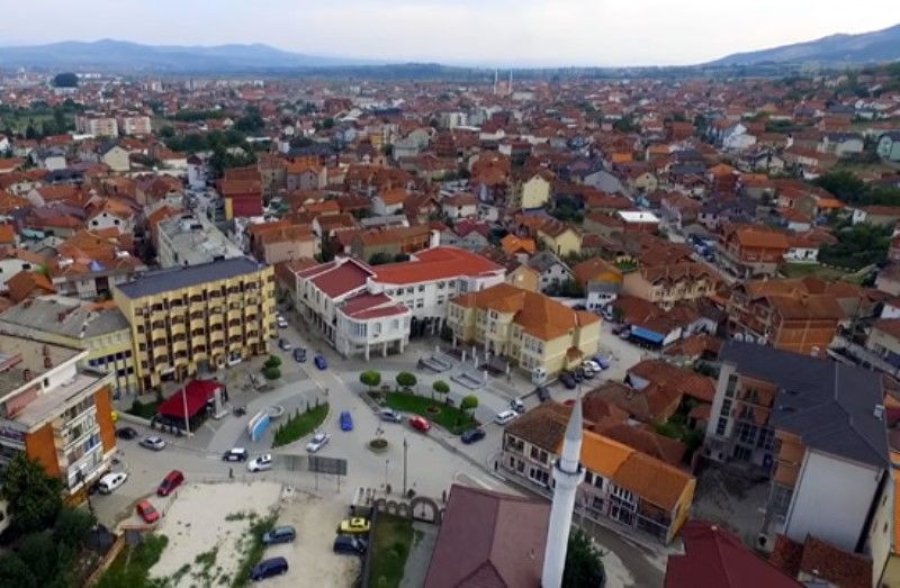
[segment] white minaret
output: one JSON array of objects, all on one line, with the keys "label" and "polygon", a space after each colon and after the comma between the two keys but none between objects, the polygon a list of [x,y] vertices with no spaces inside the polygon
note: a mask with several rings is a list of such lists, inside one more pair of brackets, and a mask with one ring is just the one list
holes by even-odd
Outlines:
[{"label": "white minaret", "polygon": [[499,74],[498,69],[495,68],[495,75],[493,85],[493,94],[495,95],[497,94],[498,86],[498,76]]},{"label": "white minaret", "polygon": [[555,485],[549,523],[542,574],[542,588],[560,588],[565,564],[568,541],[578,487],[584,479],[585,472],[580,462],[580,454],[583,432],[583,421],[580,394],[572,410],[566,431],[560,458],[554,464],[552,475]]},{"label": "white minaret", "polygon": [[513,91],[513,72],[511,69],[509,72],[508,88],[507,89],[509,95],[512,95]]}]

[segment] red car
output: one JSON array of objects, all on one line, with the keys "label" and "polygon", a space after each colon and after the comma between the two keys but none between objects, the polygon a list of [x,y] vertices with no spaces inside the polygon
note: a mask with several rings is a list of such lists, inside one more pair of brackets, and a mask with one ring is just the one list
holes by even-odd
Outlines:
[{"label": "red car", "polygon": [[145,523],[151,524],[156,522],[160,519],[160,514],[148,500],[143,500],[137,504],[136,510],[139,516],[143,519]]},{"label": "red car", "polygon": [[157,490],[157,495],[163,497],[167,496],[172,493],[175,489],[183,483],[185,479],[183,473],[178,470],[172,470],[163,480],[160,484]]},{"label": "red car", "polygon": [[420,416],[413,416],[408,419],[408,421],[411,427],[419,431],[424,433],[429,431],[431,427],[431,423],[426,419]]}]

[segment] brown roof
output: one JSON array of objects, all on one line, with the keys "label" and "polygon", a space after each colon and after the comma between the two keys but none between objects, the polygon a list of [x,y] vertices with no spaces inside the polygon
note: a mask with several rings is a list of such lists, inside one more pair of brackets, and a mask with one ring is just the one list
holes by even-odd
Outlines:
[{"label": "brown roof", "polygon": [[595,427],[595,431],[609,438],[624,444],[640,452],[676,467],[680,466],[687,448],[685,444],[677,440],[658,434],[643,427],[624,423],[616,425],[600,428]]},{"label": "brown roof", "polygon": [[681,393],[670,387],[651,385],[640,391],[619,382],[607,381],[586,394],[584,398],[584,406],[586,418],[592,409],[592,405],[598,400],[615,406],[626,413],[631,417],[643,422],[659,422],[667,420],[675,411],[681,400]]},{"label": "brown roof", "polygon": [[430,588],[539,588],[548,526],[550,505],[546,502],[453,484],[432,555],[424,585]]},{"label": "brown roof", "polygon": [[777,536],[775,547],[768,561],[791,576],[796,578],[801,572],[826,581],[831,585],[839,586],[843,588],[869,588],[872,584],[872,560],[863,555],[849,552],[809,535],[803,545],[782,535]]},{"label": "brown roof", "polygon": [[880,331],[896,339],[900,340],[900,318],[893,319],[880,319],[873,324],[872,328]]},{"label": "brown roof", "polygon": [[690,474],[639,451],[634,451],[621,465],[616,472],[613,480],[617,486],[621,486],[653,504],[670,512],[677,504],[688,483],[693,480]]},{"label": "brown roof", "polygon": [[667,387],[678,392],[708,403],[712,403],[715,392],[715,382],[710,378],[673,365],[661,360],[644,360],[628,369],[628,374],[644,379],[663,387]]},{"label": "brown roof", "polygon": [[34,295],[54,294],[56,291],[49,279],[43,274],[33,271],[21,271],[9,279],[6,284],[9,291],[10,298],[17,303],[22,301]]},{"label": "brown roof", "polygon": [[622,278],[622,272],[615,266],[599,257],[592,257],[573,266],[572,270],[576,283],[586,288],[587,283],[597,280],[604,275],[608,275],[614,282],[621,282]]}]

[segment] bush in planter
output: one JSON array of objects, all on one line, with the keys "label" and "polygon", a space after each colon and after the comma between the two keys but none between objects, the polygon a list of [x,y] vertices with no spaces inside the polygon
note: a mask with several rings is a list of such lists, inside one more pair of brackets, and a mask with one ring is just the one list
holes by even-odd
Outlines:
[{"label": "bush in planter", "polygon": [[370,389],[377,387],[381,382],[381,374],[377,371],[373,370],[369,370],[360,374],[360,382],[366,386]]},{"label": "bush in planter", "polygon": [[277,379],[281,377],[281,373],[279,368],[275,366],[266,366],[262,371],[264,377],[268,380],[273,380]]},{"label": "bush in planter", "polygon": [[267,368],[275,367],[279,367],[282,365],[282,361],[278,356],[270,355],[263,366]]},{"label": "bush in planter", "polygon": [[413,373],[403,371],[397,374],[396,379],[397,386],[405,389],[409,389],[415,386],[417,382],[417,379]]}]

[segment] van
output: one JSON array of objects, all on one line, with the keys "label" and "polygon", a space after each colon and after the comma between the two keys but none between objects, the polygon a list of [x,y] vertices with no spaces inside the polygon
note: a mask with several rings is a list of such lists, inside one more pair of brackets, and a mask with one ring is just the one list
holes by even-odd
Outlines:
[{"label": "van", "polygon": [[157,495],[163,497],[167,496],[172,493],[175,489],[183,483],[185,478],[182,472],[178,470],[172,470],[161,482],[157,490]]},{"label": "van", "polygon": [[515,419],[519,414],[512,410],[504,410],[496,415],[493,421],[499,425],[505,425]]},{"label": "van", "polygon": [[284,557],[275,557],[262,561],[253,568],[250,575],[252,580],[256,581],[283,574],[287,572],[289,568],[287,561]]},{"label": "van", "polygon": [[110,494],[116,489],[124,483],[128,476],[128,474],[124,472],[115,472],[104,475],[98,482],[98,489],[101,494]]}]

